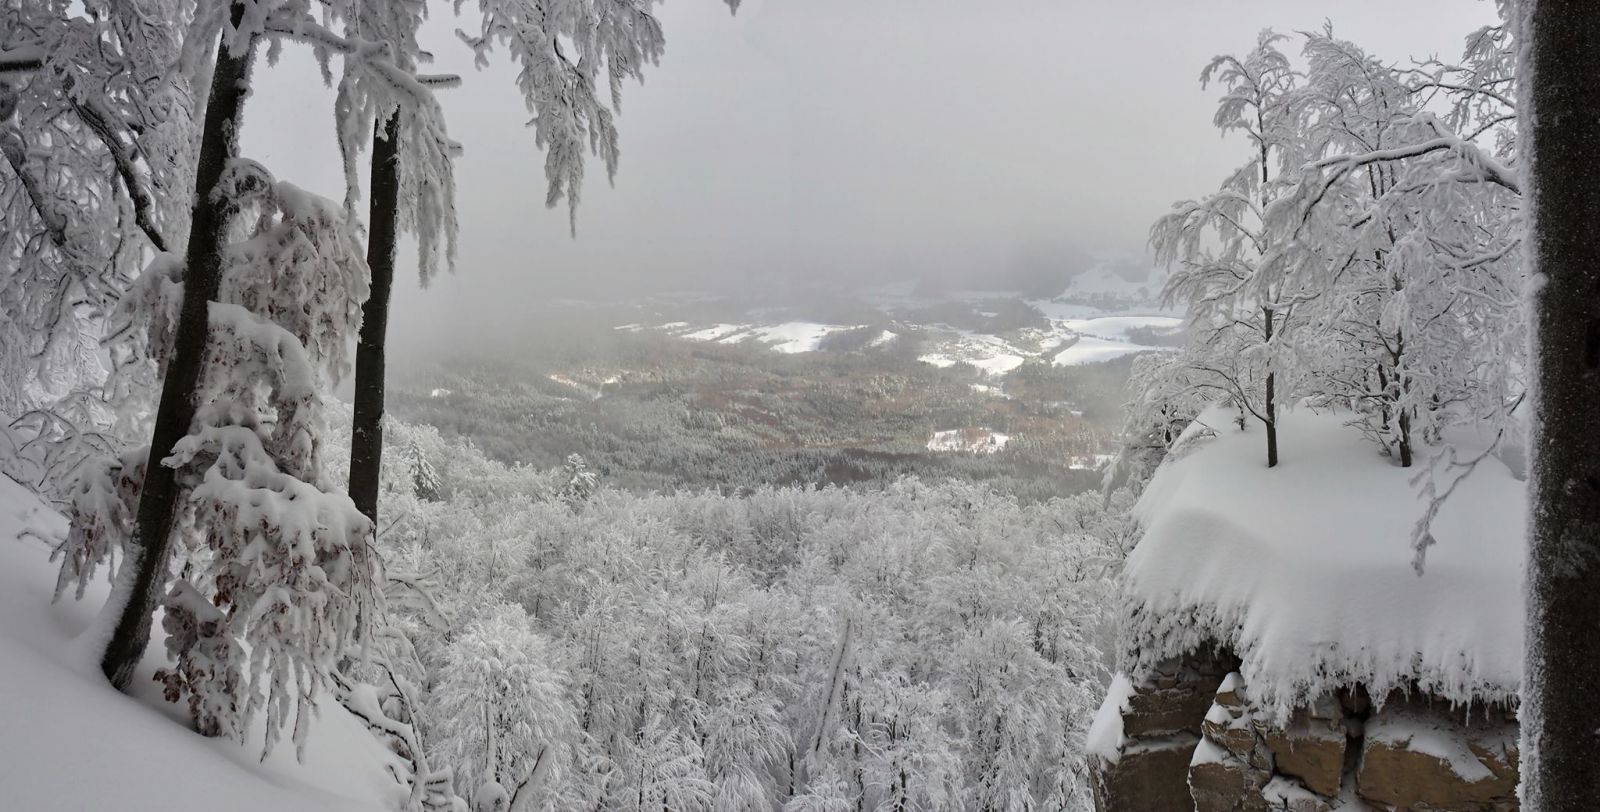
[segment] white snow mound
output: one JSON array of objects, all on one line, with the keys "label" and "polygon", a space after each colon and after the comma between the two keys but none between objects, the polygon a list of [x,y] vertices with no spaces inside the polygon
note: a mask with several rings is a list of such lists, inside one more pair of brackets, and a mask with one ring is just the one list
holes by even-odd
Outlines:
[{"label": "white snow mound", "polygon": [[1410,479],[1422,468],[1401,469],[1345,424],[1345,416],[1297,411],[1280,417],[1281,464],[1265,468],[1263,428],[1254,423],[1244,433],[1233,427],[1227,413],[1213,409],[1201,418],[1218,433],[1161,466],[1134,511],[1145,533],[1126,563],[1128,657],[1135,676],[1165,658],[1183,655],[1207,642],[1221,643],[1243,659],[1242,674],[1255,697],[1280,714],[1336,686],[1362,682],[1376,698],[1410,683],[1451,701],[1514,702],[1520,685],[1523,638],[1522,584],[1525,488],[1498,459],[1488,458],[1461,484],[1437,517],[1423,575],[1412,569],[1411,533],[1424,508]]}]

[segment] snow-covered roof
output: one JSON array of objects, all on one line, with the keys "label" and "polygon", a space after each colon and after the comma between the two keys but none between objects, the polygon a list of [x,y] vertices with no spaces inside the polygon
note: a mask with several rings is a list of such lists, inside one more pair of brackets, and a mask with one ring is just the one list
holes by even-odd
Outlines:
[{"label": "snow-covered roof", "polygon": [[[1211,641],[1229,648],[1244,661],[1241,670],[1255,697],[1280,713],[1337,686],[1361,682],[1380,701],[1391,689],[1412,685],[1452,701],[1514,702],[1521,682],[1525,488],[1498,459],[1486,458],[1445,503],[1432,528],[1438,545],[1430,547],[1423,575],[1413,570],[1412,532],[1425,507],[1411,481],[1423,468],[1400,468],[1345,424],[1348,415],[1317,414],[1301,409],[1280,417],[1281,465],[1265,468],[1263,430],[1257,423],[1241,433],[1221,410],[1201,416],[1217,437],[1200,437],[1159,469],[1134,511],[1144,535],[1126,562],[1127,667],[1137,675],[1167,657],[1181,656]],[[1461,472],[1440,468],[1446,483]]]}]

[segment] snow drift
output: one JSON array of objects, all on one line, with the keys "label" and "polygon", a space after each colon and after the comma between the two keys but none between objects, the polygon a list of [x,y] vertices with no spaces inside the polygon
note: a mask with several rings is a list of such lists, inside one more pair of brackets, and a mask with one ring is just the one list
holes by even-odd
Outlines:
[{"label": "snow drift", "polygon": [[[1281,714],[1336,686],[1361,682],[1379,701],[1393,689],[1415,687],[1451,701],[1515,702],[1521,678],[1524,487],[1498,459],[1487,458],[1444,505],[1432,527],[1437,540],[1421,576],[1412,568],[1411,532],[1425,507],[1410,479],[1422,469],[1397,467],[1336,415],[1296,411],[1279,417],[1284,459],[1275,470],[1264,467],[1260,427],[1241,433],[1229,420],[1231,413],[1212,409],[1190,428],[1179,453],[1160,468],[1134,511],[1144,535],[1127,561],[1125,588],[1128,666],[1135,674],[1213,641],[1229,648],[1243,661],[1241,673],[1259,702]],[[1207,424],[1218,436],[1205,438]]]}]

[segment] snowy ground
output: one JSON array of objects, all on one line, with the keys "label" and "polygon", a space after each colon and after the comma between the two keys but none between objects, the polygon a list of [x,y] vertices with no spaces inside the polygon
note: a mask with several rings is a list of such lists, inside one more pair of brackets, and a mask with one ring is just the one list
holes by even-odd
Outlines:
[{"label": "snowy ground", "polygon": [[[1134,511],[1145,533],[1126,564],[1129,599],[1142,609],[1130,624],[1131,644],[1153,661],[1191,649],[1202,638],[1219,638],[1243,658],[1242,674],[1256,696],[1281,710],[1336,684],[1363,683],[1376,697],[1415,678],[1423,690],[1456,702],[1475,697],[1498,702],[1515,695],[1521,681],[1524,487],[1498,459],[1487,458],[1444,505],[1432,528],[1438,543],[1428,551],[1424,574],[1413,571],[1412,531],[1425,507],[1411,481],[1423,468],[1401,469],[1345,424],[1345,415],[1315,415],[1303,407],[1280,418],[1281,465],[1265,468],[1261,427],[1240,432],[1223,412],[1202,416],[1218,433],[1161,467]],[[1480,438],[1458,438],[1458,448],[1469,458]],[[1460,472],[1442,472],[1441,490]]]},{"label": "snowy ground", "polygon": [[107,592],[104,580],[94,584],[80,603],[66,595],[58,605],[50,602],[56,567],[47,561],[49,548],[66,532],[64,519],[10,479],[0,475],[0,808],[11,810],[105,810],[162,812],[376,810],[395,808],[398,785],[383,770],[390,756],[359,722],[328,700],[310,734],[305,765],[295,763],[292,743],[279,747],[264,763],[260,761],[259,732],[252,746],[203,738],[188,730],[184,711],[163,701],[150,674],[164,661],[159,642],[150,649],[130,698],[113,690],[99,673],[91,626]]},{"label": "snowy ground", "polygon": [[[741,323],[721,323],[697,326],[684,322],[669,322],[652,328],[684,340],[730,344],[753,341],[763,344],[775,351],[783,353],[813,352],[818,350],[820,342],[829,334],[858,328],[863,325],[837,325],[803,321],[788,321],[775,324]],[[638,331],[646,328],[631,324],[617,327],[618,330]],[[886,340],[881,334],[873,343],[880,343]]]},{"label": "snowy ground", "polygon": [[996,453],[1004,449],[1010,439],[1009,435],[979,427],[964,428],[935,431],[930,437],[926,446],[930,452],[955,452],[989,454]]}]

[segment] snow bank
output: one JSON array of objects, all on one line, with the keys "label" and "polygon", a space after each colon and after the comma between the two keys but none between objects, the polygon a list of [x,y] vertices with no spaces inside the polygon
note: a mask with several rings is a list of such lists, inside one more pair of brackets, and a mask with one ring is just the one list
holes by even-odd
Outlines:
[{"label": "snow bank", "polygon": [[1120,759],[1124,737],[1123,714],[1130,709],[1130,701],[1134,692],[1133,684],[1125,674],[1119,672],[1114,676],[1103,701],[1091,723],[1086,739],[1085,748],[1086,756],[1099,759],[1105,763],[1114,763]]},{"label": "snow bank", "polygon": [[66,535],[66,520],[12,480],[0,475],[0,788],[4,788],[0,808],[24,810],[123,810],[127,812],[207,812],[218,809],[269,812],[285,810],[378,810],[398,808],[400,787],[384,770],[392,757],[358,722],[330,699],[321,703],[321,717],[313,721],[304,766],[295,762],[292,747],[280,747],[264,763],[258,762],[262,733],[257,725],[249,745],[201,737],[187,729],[186,709],[163,702],[151,675],[163,661],[159,628],[134,683],[134,697],[115,692],[98,672],[97,651],[80,637],[107,596],[105,581],[92,584],[83,601],[50,604],[56,568],[47,561],[49,549]]},{"label": "snow bank", "polygon": [[1524,488],[1498,460],[1486,460],[1445,505],[1432,528],[1439,544],[1430,549],[1425,575],[1412,570],[1411,531],[1424,508],[1409,480],[1419,469],[1401,469],[1380,455],[1338,416],[1298,411],[1281,417],[1282,464],[1266,469],[1260,426],[1240,433],[1225,414],[1214,410],[1201,417],[1220,434],[1163,465],[1134,510],[1145,534],[1128,559],[1125,578],[1130,671],[1140,673],[1164,658],[1182,655],[1211,639],[1228,646],[1244,661],[1241,670],[1255,697],[1280,713],[1337,685],[1361,682],[1378,698],[1414,679],[1422,689],[1453,701],[1515,701],[1521,678]]}]

